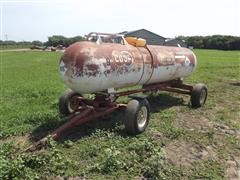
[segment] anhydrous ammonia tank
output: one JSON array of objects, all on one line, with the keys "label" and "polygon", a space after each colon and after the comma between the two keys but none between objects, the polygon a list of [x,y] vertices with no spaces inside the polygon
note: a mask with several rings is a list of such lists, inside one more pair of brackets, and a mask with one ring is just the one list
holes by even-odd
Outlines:
[{"label": "anhydrous ammonia tank", "polygon": [[110,88],[118,88],[136,85],[143,85],[167,81],[188,76],[192,73],[196,66],[196,57],[192,51],[186,48],[176,47],[147,45],[143,47],[138,47],[128,44],[124,45],[111,43],[104,43],[98,44],[94,42],[86,41],[78,42],[68,47],[61,58],[60,63],[60,70],[62,78],[65,84],[74,91],[81,93],[93,93],[106,90]]}]

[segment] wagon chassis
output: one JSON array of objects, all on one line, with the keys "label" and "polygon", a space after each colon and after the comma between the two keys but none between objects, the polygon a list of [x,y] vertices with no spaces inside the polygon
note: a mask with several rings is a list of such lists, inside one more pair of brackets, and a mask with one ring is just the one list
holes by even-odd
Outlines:
[{"label": "wagon chassis", "polygon": [[54,140],[58,140],[63,134],[65,132],[75,127],[90,121],[111,113],[119,109],[126,109],[128,104],[121,104],[116,102],[117,98],[124,96],[128,96],[133,99],[147,99],[144,97],[138,96],[134,96],[134,94],[139,93],[163,91],[172,92],[190,95],[191,97],[191,102],[193,106],[198,107],[202,106],[205,102],[207,97],[207,87],[203,84],[197,84],[195,87],[190,85],[184,84],[181,79],[173,80],[161,83],[150,84],[148,85],[143,85],[142,88],[138,89],[112,93],[103,92],[95,93],[95,97],[92,99],[85,98],[81,96],[74,97],[72,100],[75,107],[74,111],[70,114],[69,119],[67,122],[58,128],[46,137],[40,140],[25,150],[26,151],[33,151],[40,148],[46,144],[48,138],[52,138]]}]

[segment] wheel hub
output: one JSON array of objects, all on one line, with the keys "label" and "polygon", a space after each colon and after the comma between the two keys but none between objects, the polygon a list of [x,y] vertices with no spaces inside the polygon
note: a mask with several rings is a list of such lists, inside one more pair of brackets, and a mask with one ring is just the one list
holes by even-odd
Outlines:
[{"label": "wheel hub", "polygon": [[202,90],[200,96],[200,104],[203,105],[205,101],[207,94],[206,90]]},{"label": "wheel hub", "polygon": [[72,112],[76,111],[79,105],[79,103],[78,96],[74,96],[70,98],[68,104],[67,105],[70,112]]},{"label": "wheel hub", "polygon": [[147,119],[148,110],[147,109],[145,106],[142,106],[139,111],[137,117],[137,122],[139,127],[141,128],[145,126]]}]

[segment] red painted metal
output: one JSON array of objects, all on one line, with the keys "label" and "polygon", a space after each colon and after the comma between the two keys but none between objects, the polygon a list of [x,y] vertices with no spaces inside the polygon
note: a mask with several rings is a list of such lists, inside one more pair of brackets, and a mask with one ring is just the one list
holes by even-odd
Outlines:
[{"label": "red painted metal", "polygon": [[[140,89],[131,90],[127,91],[119,92],[113,94],[115,98],[112,101],[110,97],[109,99],[109,94],[95,94],[95,99],[87,99],[83,97],[78,97],[79,103],[79,107],[78,109],[69,121],[67,121],[64,125],[60,127],[48,136],[55,140],[57,140],[63,133],[72,128],[80,125],[107,114],[114,112],[115,110],[124,108],[127,106],[124,104],[120,104],[116,103],[116,99],[122,96],[125,96],[142,92],[155,91],[165,91],[181,93],[190,95],[193,87],[189,85],[183,84],[181,80],[173,80],[168,82],[145,85]],[[33,151],[44,146],[48,138],[44,138],[39,141],[30,147],[24,151]]]},{"label": "red painted metal", "polygon": [[192,90],[192,86],[184,84],[183,85],[181,80],[173,80],[171,81],[170,81],[162,83],[158,83],[146,85],[143,86],[142,89],[131,90],[117,93],[115,94],[116,96],[117,97],[129,95],[142,92],[155,91],[162,91],[175,92],[183,94],[188,94],[190,95]]},{"label": "red painted metal", "polygon": [[67,122],[62,126],[60,127],[51,134],[51,137],[55,140],[57,140],[63,133],[72,128],[78,126],[82,124],[90,121],[97,118],[113,112],[114,111],[119,108],[119,105],[115,104],[115,105],[104,108],[99,108],[101,109],[95,108],[97,109],[91,108],[87,108],[79,112],[79,115],[74,116],[74,117]]},{"label": "red painted metal", "polygon": [[67,122],[52,133],[46,137],[40,140],[31,146],[24,150],[24,152],[29,152],[34,151],[43,147],[46,143],[48,139],[48,138],[52,138],[53,140],[57,140],[68,130],[75,127],[90,121],[97,118],[111,113],[117,109],[120,108],[124,108],[124,105],[114,103],[107,107],[103,108],[86,108],[80,111],[79,112],[77,115],[75,115],[68,121]]}]

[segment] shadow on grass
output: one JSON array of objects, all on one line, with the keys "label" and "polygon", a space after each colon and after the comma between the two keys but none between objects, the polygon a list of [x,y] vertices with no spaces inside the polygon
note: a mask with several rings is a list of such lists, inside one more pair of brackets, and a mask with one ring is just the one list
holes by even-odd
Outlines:
[{"label": "shadow on grass", "polygon": [[[68,140],[75,141],[81,138],[86,136],[90,136],[90,135],[98,130],[108,130],[110,131],[115,130],[116,127],[122,124],[122,119],[124,112],[119,110],[120,111],[113,112],[112,114],[93,120],[89,122],[73,128],[65,132],[59,139],[59,141],[63,141]],[[42,124],[35,129],[33,131],[30,135],[30,141],[35,142],[46,136],[58,128],[66,122],[69,118],[64,118],[57,117],[53,118],[46,118]],[[120,129],[116,129],[116,133],[124,137],[128,136],[127,135],[124,130]],[[34,123],[38,119],[37,117],[35,120],[34,118]]]},{"label": "shadow on grass", "polygon": [[[129,136],[121,126],[124,118],[124,110],[117,110],[111,114],[101,118],[93,120],[89,122],[79,126],[73,128],[64,133],[60,139],[59,137],[59,141],[63,141],[68,140],[75,141],[83,137],[89,136],[98,130],[115,131],[113,132],[123,137],[127,137]],[[167,109],[173,106],[188,106],[184,102],[182,98],[173,97],[169,95],[165,94],[159,94],[155,95],[152,95],[148,97],[149,102],[151,107],[151,113],[159,112],[160,110]],[[55,130],[67,121],[67,118],[61,118],[59,116],[55,117],[46,117],[43,123],[35,129],[30,135],[30,141],[37,141],[42,138],[49,134]],[[32,119],[31,122],[40,122],[43,120],[36,119]]]},{"label": "shadow on grass", "polygon": [[240,86],[240,82],[236,82],[234,83],[230,83],[230,85],[235,86]]},{"label": "shadow on grass", "polygon": [[[36,116],[36,117],[33,116],[31,120],[26,122],[29,123],[35,124],[34,122],[36,121],[43,122],[33,130],[30,135],[30,140],[34,142],[35,141],[37,141],[46,136],[66,122],[66,119],[61,118],[58,116],[48,116],[42,117],[42,119],[39,119],[40,118]],[[43,121],[43,117],[44,119]]]},{"label": "shadow on grass", "polygon": [[183,98],[175,97],[168,94],[155,94],[148,96],[148,98],[147,98],[150,104],[151,108],[151,113],[159,112],[161,110],[167,109],[172,107],[175,106],[189,106],[188,104],[184,103],[184,102]]}]

